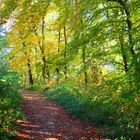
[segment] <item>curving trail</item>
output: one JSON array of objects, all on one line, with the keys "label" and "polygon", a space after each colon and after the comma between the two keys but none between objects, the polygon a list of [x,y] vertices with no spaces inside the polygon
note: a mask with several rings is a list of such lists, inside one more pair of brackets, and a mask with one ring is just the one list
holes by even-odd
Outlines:
[{"label": "curving trail", "polygon": [[19,131],[15,131],[18,136],[18,140],[68,140],[100,140],[100,139],[95,131],[95,128],[87,125],[80,121],[76,119],[75,119],[66,112],[63,107],[48,99],[42,95],[36,92],[23,91],[22,93],[23,97],[23,114],[24,112],[25,116],[27,119],[26,121],[18,120],[17,119],[17,123],[21,125],[21,129]]}]

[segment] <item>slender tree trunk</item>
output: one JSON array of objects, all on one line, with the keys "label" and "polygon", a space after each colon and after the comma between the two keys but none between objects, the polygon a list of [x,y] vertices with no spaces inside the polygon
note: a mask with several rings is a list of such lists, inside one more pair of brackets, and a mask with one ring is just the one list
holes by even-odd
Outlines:
[{"label": "slender tree trunk", "polygon": [[38,52],[37,47],[36,45],[35,50],[36,55],[35,60],[35,64],[36,68],[35,66],[36,72],[36,79],[39,80],[39,77],[38,68],[36,64],[37,64],[37,60],[38,60],[37,56]]},{"label": "slender tree trunk", "polygon": [[[37,38],[38,44],[38,46],[41,52],[41,58],[43,63],[42,70],[42,76],[45,81],[45,69],[46,65],[45,67],[46,62],[44,61],[46,61],[44,57],[44,53],[43,48],[44,50],[43,45],[44,47],[44,41],[42,41],[42,45],[38,35],[37,30],[35,25],[34,27],[34,33]],[[44,30],[43,32],[44,28],[43,30],[44,26],[43,24],[45,23],[42,21],[42,37],[43,35],[42,40],[45,38],[44,35]]]},{"label": "slender tree trunk", "polygon": [[[86,59],[86,46],[84,44],[82,47],[82,58],[84,70],[84,77],[85,89],[87,88],[88,80],[87,68]],[[81,23],[80,21],[81,24],[82,29],[83,27],[83,21],[81,17]],[[83,33],[82,34],[83,36]]]},{"label": "slender tree trunk", "polygon": [[[30,58],[27,58],[27,63],[28,73],[28,77],[29,85],[33,85],[34,83],[32,74],[31,65]],[[24,49],[26,46],[24,41],[22,44]],[[25,53],[25,57],[27,57],[27,53],[25,49],[24,55]]]},{"label": "slender tree trunk", "polygon": [[[61,30],[59,26],[58,37],[58,47],[57,51],[59,55],[60,50],[59,46],[60,48],[61,38]],[[57,71],[57,83],[59,80],[59,67],[57,63],[56,73]],[[57,61],[58,61],[58,60],[57,59]]]},{"label": "slender tree trunk", "polygon": [[34,83],[32,74],[31,65],[30,59],[28,57],[27,61],[28,73],[29,81],[29,85],[33,85]]},{"label": "slender tree trunk", "polygon": [[130,19],[131,15],[130,17],[130,6],[126,3],[124,2],[123,8],[124,6],[125,13],[127,17],[126,24],[127,22],[128,32],[128,36],[130,47],[130,51],[133,57],[135,57],[135,54],[133,41],[132,32],[131,33],[132,29],[132,21]]},{"label": "slender tree trunk", "polygon": [[34,33],[37,39],[38,45],[40,49],[41,47],[41,43],[39,39],[39,37],[37,31],[36,26],[34,26]]},{"label": "slender tree trunk", "polygon": [[83,46],[82,51],[82,58],[84,70],[84,78],[85,86],[87,89],[88,78],[87,71],[86,58],[86,46]]},{"label": "slender tree trunk", "polygon": [[66,30],[66,26],[64,26],[64,36],[65,42],[64,55],[64,69],[65,79],[67,79],[67,39]]},{"label": "slender tree trunk", "polygon": [[42,69],[42,75],[45,82],[46,76],[46,59],[44,54],[45,48],[45,37],[44,33],[45,25],[44,16],[42,19],[42,28],[41,26],[42,30],[42,46],[41,46],[42,60],[43,64]]},{"label": "slender tree trunk", "polygon": [[34,27],[34,32],[38,40],[38,45],[40,49],[41,53],[42,60],[43,64],[42,69],[42,76],[45,82],[46,79],[50,80],[50,75],[47,64],[45,54],[44,55],[45,47],[45,33],[44,35],[45,23],[44,18],[42,18],[42,27],[41,25],[42,31],[42,43],[39,39],[39,37],[37,33],[36,27]]},{"label": "slender tree trunk", "polygon": [[43,68],[42,67],[43,78],[44,80],[48,79],[49,82],[50,80],[50,74],[48,66],[46,61],[45,52],[45,36],[44,32],[45,28],[45,24],[44,17],[42,19],[42,52],[41,50],[42,54]]},{"label": "slender tree trunk", "polygon": [[124,67],[125,73],[129,72],[128,71],[128,67],[127,56],[126,51],[124,45],[124,40],[123,36],[120,36],[119,38],[121,50],[123,59]]}]

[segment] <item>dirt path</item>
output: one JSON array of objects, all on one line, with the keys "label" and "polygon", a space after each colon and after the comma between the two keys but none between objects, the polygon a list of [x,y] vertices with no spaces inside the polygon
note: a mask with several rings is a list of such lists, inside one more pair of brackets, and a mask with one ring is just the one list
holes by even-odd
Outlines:
[{"label": "dirt path", "polygon": [[31,140],[29,139],[38,140],[96,140],[94,139],[99,140],[96,135],[94,127],[91,127],[86,125],[80,121],[75,119],[69,115],[68,114],[63,108],[63,107],[44,97],[40,94],[26,91],[24,91],[23,96],[23,111],[27,119],[27,121],[17,120],[17,124],[18,122],[21,126],[21,130],[20,131],[16,131],[16,134],[20,137],[17,139],[22,140]]}]

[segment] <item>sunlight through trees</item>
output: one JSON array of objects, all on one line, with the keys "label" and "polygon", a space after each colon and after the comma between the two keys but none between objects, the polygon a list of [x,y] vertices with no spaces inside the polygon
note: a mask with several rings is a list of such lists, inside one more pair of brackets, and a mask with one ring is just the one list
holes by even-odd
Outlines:
[{"label": "sunlight through trees", "polygon": [[[10,49],[7,54],[7,61],[11,69],[17,72],[20,76],[22,86],[30,88],[41,89],[53,89],[57,99],[62,89],[62,97],[67,100],[65,97],[67,95],[78,104],[80,109],[82,103],[84,103],[83,108],[87,108],[88,119],[92,122],[97,121],[113,131],[110,137],[120,137],[122,136],[131,138],[139,133],[140,123],[139,117],[140,113],[140,107],[139,103],[140,99],[139,95],[140,87],[140,33],[140,0],[18,0],[0,0],[0,25],[6,28],[7,30],[5,34],[5,42]],[[1,44],[3,37],[0,37],[0,50],[4,45]],[[66,90],[66,94],[63,95],[63,90]],[[3,34],[0,27],[1,35]],[[72,98],[78,98],[76,100]]]}]

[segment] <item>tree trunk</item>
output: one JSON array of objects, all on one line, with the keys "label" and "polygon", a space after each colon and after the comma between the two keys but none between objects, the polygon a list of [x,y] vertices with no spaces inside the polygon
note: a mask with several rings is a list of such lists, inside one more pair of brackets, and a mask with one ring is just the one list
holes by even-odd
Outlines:
[{"label": "tree trunk", "polygon": [[42,69],[42,75],[45,82],[46,76],[46,59],[44,54],[45,46],[45,37],[44,33],[45,25],[44,16],[42,19],[42,28],[41,26],[42,30],[42,46],[41,46],[42,60],[43,64]]},{"label": "tree trunk", "polygon": [[125,73],[129,72],[128,71],[128,67],[127,56],[126,51],[124,47],[124,40],[123,36],[120,36],[119,38],[120,44],[122,55],[124,66]]},{"label": "tree trunk", "polygon": [[64,26],[64,36],[65,42],[64,55],[64,71],[65,79],[67,79],[67,39],[66,30],[66,26]]},{"label": "tree trunk", "polygon": [[28,57],[27,61],[28,73],[29,81],[29,85],[33,85],[34,83],[32,75],[31,67],[30,60]]},{"label": "tree trunk", "polygon": [[50,74],[47,64],[45,54],[45,36],[44,32],[45,28],[45,24],[44,17],[42,17],[42,45],[41,43],[42,46],[40,48],[42,56],[42,60],[43,64],[42,69],[42,75],[44,80],[44,82],[47,78],[49,82],[50,80]]},{"label": "tree trunk", "polygon": [[[58,37],[58,47],[57,51],[59,55],[60,50],[59,46],[60,48],[61,38],[61,30],[59,26]],[[59,80],[59,67],[57,63],[56,73],[57,71],[57,83]],[[58,59],[57,61],[59,61]]]},{"label": "tree trunk", "polygon": [[87,88],[88,78],[87,72],[86,59],[86,46],[83,46],[82,51],[82,58],[84,70],[84,76],[85,88]]},{"label": "tree trunk", "polygon": [[38,52],[37,47],[36,45],[35,50],[36,55],[35,60],[35,64],[36,68],[35,66],[36,72],[36,79],[39,80],[39,77],[38,68],[36,64],[37,64],[37,60],[38,60],[37,56]]},{"label": "tree trunk", "polygon": [[[32,74],[31,65],[30,58],[28,58],[27,57],[27,53],[25,49],[24,55],[25,53],[25,58],[27,58],[27,67],[28,69],[28,77],[29,85],[33,85],[34,83]],[[26,46],[24,41],[22,44],[24,49]]]}]

